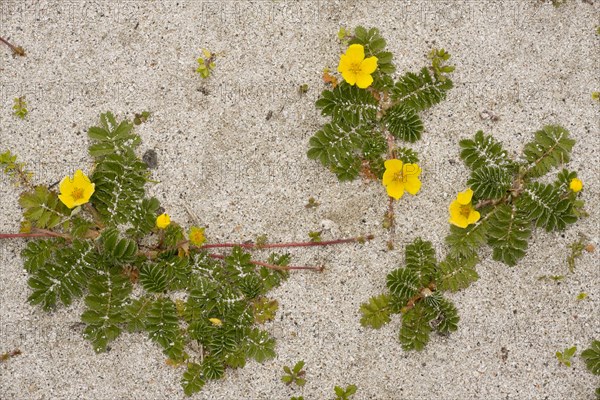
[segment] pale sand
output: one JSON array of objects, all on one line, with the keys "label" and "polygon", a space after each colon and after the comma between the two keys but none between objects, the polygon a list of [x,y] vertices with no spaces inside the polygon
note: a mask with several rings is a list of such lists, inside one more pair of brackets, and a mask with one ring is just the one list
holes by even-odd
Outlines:
[{"label": "pale sand", "polygon": [[[145,149],[157,149],[160,164],[153,177],[162,182],[150,188],[177,222],[191,223],[183,204],[188,204],[206,226],[211,241],[252,239],[266,232],[272,241],[303,240],[325,220],[330,220],[324,239],[374,233],[378,239],[367,245],[292,251],[294,264],[326,264],[325,274],[297,273],[270,295],[282,304],[275,321],[266,325],[278,340],[276,359],[227,373],[225,380],[208,384],[196,399],[285,399],[302,394],[308,399],[333,399],[333,386],[355,384],[360,388],[354,399],[592,399],[597,382],[577,356],[571,369],[559,365],[553,353],[575,344],[582,351],[594,338],[600,339],[600,301],[599,252],[583,254],[573,274],[567,274],[567,245],[583,233],[599,246],[599,104],[591,100],[590,92],[600,90],[599,1],[592,5],[574,0],[559,8],[536,1],[463,1],[215,2],[157,1],[40,3],[2,0],[0,4],[0,34],[27,49],[26,58],[13,58],[5,46],[0,47],[0,149],[10,148],[33,167],[40,183],[51,184],[76,168],[90,169],[85,130],[98,122],[99,113],[110,110],[122,116],[149,109],[153,114],[151,121],[138,128]],[[446,338],[434,335],[424,352],[403,352],[398,341],[399,317],[378,332],[360,327],[358,305],[384,289],[386,274],[402,262],[404,244],[419,236],[432,241],[440,253],[447,230],[447,204],[466,183],[466,170],[459,158],[458,141],[481,129],[503,141],[510,152],[519,152],[535,130],[550,123],[564,125],[578,141],[569,168],[577,171],[586,186],[584,196],[590,216],[560,234],[537,231],[527,256],[513,269],[492,260],[488,249],[482,255],[479,282],[451,297],[461,313],[460,330]],[[417,197],[406,196],[397,204],[397,250],[387,253],[381,222],[387,199],[379,184],[356,181],[340,184],[330,172],[305,156],[308,139],[324,121],[313,106],[322,88],[322,68],[336,66],[340,49],[335,37],[339,27],[360,25],[381,27],[400,73],[427,65],[426,54],[434,46],[443,47],[453,55],[455,88],[445,101],[424,114],[425,137],[413,146],[421,155],[423,188]],[[0,242],[0,352],[20,348],[23,354],[0,365],[0,399],[169,399],[185,397],[179,383],[182,372],[166,365],[160,350],[143,335],[123,334],[106,354],[96,355],[81,335],[79,319],[83,304],[49,314],[26,303],[29,290],[20,255],[24,241]],[[0,182],[0,232],[16,232],[21,214],[14,189],[4,176]],[[302,390],[291,390],[280,381],[283,365],[291,365],[305,359],[308,383]],[[204,82],[194,71],[202,47],[221,53],[214,76]],[[26,94],[31,113],[24,122],[11,115],[12,99]],[[540,275],[565,275],[560,284],[537,281]],[[303,208],[311,195],[322,204],[315,211]],[[500,121],[481,120],[483,110],[491,110]],[[308,83],[309,93],[299,97],[297,86]],[[589,299],[576,301],[579,292],[587,292]]]}]

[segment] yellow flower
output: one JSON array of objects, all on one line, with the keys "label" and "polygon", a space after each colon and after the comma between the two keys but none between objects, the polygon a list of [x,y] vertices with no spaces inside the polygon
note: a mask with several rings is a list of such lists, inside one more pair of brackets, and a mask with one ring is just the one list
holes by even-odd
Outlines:
[{"label": "yellow flower", "polygon": [[73,178],[66,176],[60,183],[59,188],[60,190],[59,199],[70,209],[88,202],[95,190],[95,184],[91,183],[90,179],[80,170],[76,170]]},{"label": "yellow flower", "polygon": [[473,224],[480,219],[480,213],[474,209],[472,202],[473,190],[469,188],[464,191],[457,194],[457,198],[449,206],[450,217],[449,222],[463,229],[467,227],[468,225]]},{"label": "yellow flower", "polygon": [[165,229],[170,223],[170,217],[168,214],[164,213],[157,217],[156,222],[156,226],[160,229]]},{"label": "yellow flower", "polygon": [[342,75],[344,79],[348,84],[352,85],[356,84],[360,88],[367,88],[372,84],[373,80],[371,75],[377,68],[377,57],[373,56],[365,59],[364,48],[361,44],[351,44],[348,48],[345,54],[341,55],[338,70]]},{"label": "yellow flower", "polygon": [[421,172],[420,167],[416,164],[403,164],[402,160],[394,159],[389,160],[386,160],[384,164],[386,169],[383,175],[382,183],[386,187],[387,193],[389,196],[397,200],[401,198],[405,190],[414,196],[420,189],[421,183],[418,177]]},{"label": "yellow flower", "polygon": [[215,326],[222,326],[222,321],[220,319],[216,318],[209,318],[209,321]]},{"label": "yellow flower", "polygon": [[573,178],[571,181],[569,186],[572,191],[576,193],[582,190],[583,188],[583,184],[581,180],[577,178]]},{"label": "yellow flower", "polygon": [[205,234],[205,228],[200,228],[196,226],[192,226],[190,229],[189,236],[189,240],[192,245],[198,246],[202,246],[206,239]]}]

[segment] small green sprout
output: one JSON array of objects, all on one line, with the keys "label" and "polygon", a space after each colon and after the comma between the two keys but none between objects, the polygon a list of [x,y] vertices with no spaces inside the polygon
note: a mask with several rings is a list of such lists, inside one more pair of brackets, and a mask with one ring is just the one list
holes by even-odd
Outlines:
[{"label": "small green sprout", "polygon": [[133,122],[134,122],[135,125],[141,125],[141,124],[146,122],[150,116],[152,114],[151,113],[147,111],[144,111],[140,113],[135,113]]},{"label": "small green sprout", "polygon": [[580,236],[578,240],[567,246],[572,250],[570,254],[567,258],[567,262],[570,272],[573,273],[575,268],[575,264],[576,260],[582,256],[583,251],[586,247],[586,244],[589,239],[585,235],[580,234]]},{"label": "small green sprout", "polygon": [[262,235],[257,236],[255,243],[257,247],[257,248],[261,248],[265,246],[268,242],[268,238],[266,234],[262,234]]},{"label": "small green sprout", "polygon": [[313,242],[317,243],[322,241],[321,232],[319,231],[310,231],[308,234],[309,238],[310,236],[310,241]]},{"label": "small green sprout", "polygon": [[298,386],[303,386],[306,384],[306,380],[303,378],[306,372],[303,369],[305,363],[303,360],[299,360],[291,370],[288,366],[284,366],[283,369],[286,374],[282,377],[282,381],[288,385],[294,383]]},{"label": "small green sprout", "polygon": [[297,396],[299,397],[292,396],[290,400],[304,400],[304,397],[302,396]]},{"label": "small green sprout", "polygon": [[567,348],[562,352],[556,352],[556,357],[560,364],[562,364],[568,367],[572,366],[571,365],[571,359],[575,353],[577,349],[574,345],[573,347],[569,348]]},{"label": "small green sprout", "polygon": [[355,385],[349,385],[345,390],[341,387],[337,386],[334,388],[336,396],[335,400],[350,400],[351,397],[355,394],[357,390],[357,386]]},{"label": "small green sprout", "polygon": [[338,32],[337,36],[343,46],[347,46],[350,38],[353,36],[351,30],[344,27],[341,27]]},{"label": "small green sprout", "polygon": [[577,299],[579,301],[586,299],[588,296],[588,294],[584,292],[582,292],[578,294]]},{"label": "small green sprout", "polygon": [[592,95],[591,96],[593,100],[600,102],[600,92],[596,91],[597,92],[592,92]]},{"label": "small green sprout", "polygon": [[320,204],[320,203],[316,201],[314,197],[310,197],[308,200],[308,202],[305,206],[305,208],[309,209],[311,208],[315,208],[319,206]]},{"label": "small green sprout", "polygon": [[27,104],[25,100],[25,96],[20,96],[22,97],[15,98],[14,101],[13,109],[14,111],[14,115],[22,119],[23,119],[28,115]]},{"label": "small green sprout", "polygon": [[200,57],[197,61],[198,63],[198,67],[196,70],[201,76],[204,79],[208,78],[211,72],[215,67],[214,61],[216,57],[216,53],[213,53],[205,49],[202,49],[204,57]]},{"label": "small green sprout", "polygon": [[540,281],[548,281],[553,280],[551,281],[558,282],[564,280],[564,276],[562,275],[542,275],[537,278],[539,282]]},{"label": "small green sprout", "polygon": [[298,91],[300,95],[302,95],[308,92],[309,86],[308,84],[303,84],[299,86]]}]

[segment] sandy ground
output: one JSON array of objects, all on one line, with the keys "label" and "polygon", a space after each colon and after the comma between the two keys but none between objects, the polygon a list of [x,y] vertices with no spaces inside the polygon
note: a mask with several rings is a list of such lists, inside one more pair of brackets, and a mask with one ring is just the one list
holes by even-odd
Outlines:
[{"label": "sandy ground", "polygon": [[[295,264],[326,264],[325,274],[297,273],[271,294],[282,304],[276,320],[267,326],[278,340],[276,359],[227,373],[225,380],[208,384],[196,399],[285,399],[302,394],[307,399],[332,399],[333,385],[358,385],[357,399],[592,399],[597,382],[577,356],[571,369],[559,365],[553,353],[570,346],[587,347],[593,338],[600,339],[600,300],[599,251],[582,256],[573,275],[567,272],[567,245],[584,233],[599,247],[600,105],[591,101],[591,91],[600,90],[600,37],[594,33],[600,22],[600,5],[573,0],[559,8],[536,1],[287,1],[141,1],[57,2],[0,0],[0,34],[27,49],[26,58],[13,58],[6,47],[0,47],[0,147],[12,149],[37,172],[37,182],[50,184],[77,168],[88,170],[86,128],[97,123],[100,112],[111,110],[122,117],[147,109],[154,117],[137,130],[143,138],[142,151],[155,148],[160,158],[154,177],[162,183],[149,187],[176,221],[191,223],[183,205],[187,204],[207,226],[211,241],[252,239],[265,232],[272,241],[306,240],[308,232],[326,225],[324,239],[372,233],[378,236],[371,244],[292,252]],[[487,249],[478,270],[482,278],[466,290],[450,296],[460,311],[459,331],[446,338],[435,336],[423,352],[403,352],[398,342],[399,317],[378,332],[360,327],[358,305],[384,289],[386,274],[402,262],[404,244],[419,236],[432,241],[440,253],[448,230],[447,205],[466,182],[466,170],[458,156],[458,141],[481,129],[503,141],[516,154],[539,127],[549,123],[563,124],[578,141],[569,168],[577,170],[586,187],[584,194],[590,216],[561,234],[536,233],[527,256],[513,269],[492,260]],[[324,67],[336,67],[340,48],[335,38],[339,27],[360,25],[381,27],[400,72],[421,69],[432,46],[443,47],[453,55],[455,87],[446,101],[422,115],[426,128],[423,140],[413,146],[421,155],[423,189],[416,197],[405,196],[397,205],[397,250],[387,253],[381,222],[387,199],[380,185],[358,181],[342,184],[318,163],[306,159],[307,141],[323,122],[313,105],[323,87],[320,76]],[[19,254],[24,241],[0,242],[0,352],[20,348],[23,354],[0,365],[0,399],[171,399],[184,397],[179,381],[182,372],[166,365],[159,349],[143,335],[123,334],[106,354],[96,355],[81,336],[80,304],[48,314],[26,303],[29,290]],[[14,189],[5,177],[0,178],[0,232],[16,232],[21,214]],[[302,390],[292,390],[280,382],[282,367],[305,359],[308,383]],[[202,47],[221,53],[214,76],[204,82],[194,71]],[[11,115],[12,98],[26,95],[31,113],[24,122]],[[568,274],[561,283],[539,282],[539,276]],[[315,211],[303,208],[311,195],[322,204]],[[499,116],[497,123],[479,117],[485,109]],[[309,84],[308,94],[298,95],[297,86]],[[587,292],[589,299],[576,301],[579,292]]]}]

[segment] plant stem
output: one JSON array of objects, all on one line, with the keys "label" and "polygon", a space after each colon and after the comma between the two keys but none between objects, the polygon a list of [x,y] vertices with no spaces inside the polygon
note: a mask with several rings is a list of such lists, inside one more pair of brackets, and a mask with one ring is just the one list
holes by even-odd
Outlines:
[{"label": "plant stem", "polygon": [[21,56],[25,56],[25,52],[23,48],[19,46],[15,46],[10,43],[6,40],[4,38],[0,37],[0,41],[10,47],[14,54],[17,55]]},{"label": "plant stem", "polygon": [[84,206],[86,210],[91,213],[93,218],[96,226],[101,229],[104,228],[104,224],[102,222],[102,218],[98,212],[93,206],[91,203],[86,203]]},{"label": "plant stem", "polygon": [[0,239],[15,238],[29,238],[50,237],[57,237],[61,238],[70,239],[70,235],[62,234],[43,229],[36,229],[30,233],[0,233]]},{"label": "plant stem", "polygon": [[[322,272],[325,268],[321,266],[320,267],[302,266],[282,266],[270,264],[258,261],[251,260],[250,262],[255,265],[265,267],[269,269],[284,271],[293,270],[313,270],[318,272]],[[216,259],[224,260],[227,256],[216,254],[208,254],[209,257]]]},{"label": "plant stem", "polygon": [[[364,237],[362,236],[351,238],[317,242],[299,242],[279,243],[267,244],[245,243],[222,243],[210,244],[199,246],[192,246],[199,249],[224,248],[228,248],[238,246],[246,249],[257,249],[280,248],[303,247],[309,247],[333,245],[357,242],[358,244],[368,240],[371,240],[375,237],[372,235],[368,235]],[[187,241],[185,242],[178,245],[187,243]]]}]

